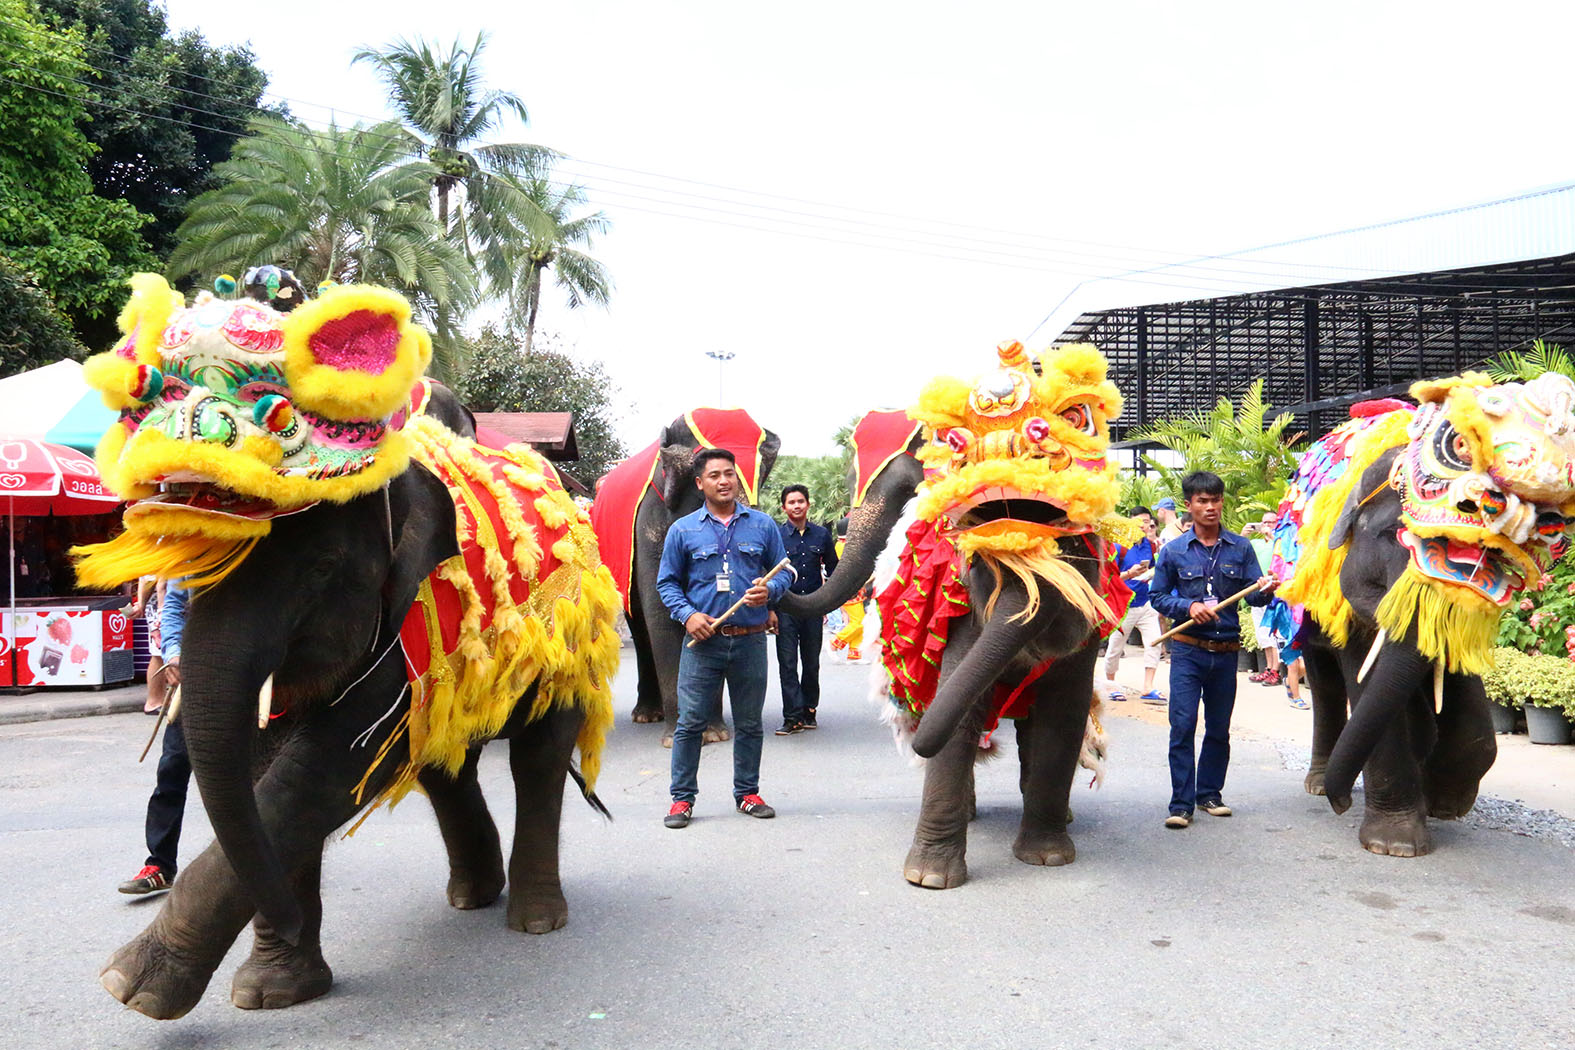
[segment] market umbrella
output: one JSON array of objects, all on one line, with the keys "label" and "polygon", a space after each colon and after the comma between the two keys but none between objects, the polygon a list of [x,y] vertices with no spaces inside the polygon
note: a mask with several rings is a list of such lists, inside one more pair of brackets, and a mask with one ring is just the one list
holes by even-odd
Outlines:
[{"label": "market umbrella", "polygon": [[16,607],[15,576],[15,521],[17,516],[100,514],[112,511],[121,499],[104,487],[92,458],[71,448],[30,439],[0,437],[0,491],[7,514],[8,526],[10,615],[8,620],[7,651],[14,652]]},{"label": "market umbrella", "polygon": [[117,413],[105,406],[101,395],[86,384],[82,377],[82,365],[75,361],[65,360],[0,379],[0,420],[4,421],[4,434],[13,438],[30,438],[91,452],[101,436],[118,418]]}]

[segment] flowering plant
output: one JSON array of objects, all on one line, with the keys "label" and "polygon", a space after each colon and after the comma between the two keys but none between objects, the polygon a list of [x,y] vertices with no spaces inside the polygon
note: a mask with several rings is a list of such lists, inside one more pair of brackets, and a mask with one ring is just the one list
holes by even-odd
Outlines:
[{"label": "flowering plant", "polygon": [[1575,715],[1575,667],[1570,661],[1537,654],[1527,654],[1511,648],[1497,648],[1494,653],[1495,665],[1481,676],[1487,700],[1505,707],[1517,708],[1523,704],[1562,710],[1568,715]]},{"label": "flowering plant", "polygon": [[1563,558],[1537,581],[1533,581],[1509,607],[1501,618],[1497,645],[1522,651],[1566,658],[1575,663],[1575,559]]}]

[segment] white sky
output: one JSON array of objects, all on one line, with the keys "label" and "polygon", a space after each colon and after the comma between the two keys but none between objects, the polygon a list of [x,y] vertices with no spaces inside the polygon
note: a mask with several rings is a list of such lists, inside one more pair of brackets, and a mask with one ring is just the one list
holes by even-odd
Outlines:
[{"label": "white sky", "polygon": [[[502,129],[496,141],[536,141],[563,151],[614,229],[593,248],[617,283],[609,311],[544,304],[540,326],[561,332],[578,353],[603,360],[623,391],[622,433],[632,450],[648,443],[665,422],[694,405],[717,402],[718,365],[703,352],[730,349],[725,396],[782,436],[784,454],[824,454],[838,425],[871,407],[907,405],[930,375],[982,371],[1001,338],[1025,338],[1083,277],[1418,214],[1572,180],[1575,138],[1568,130],[1567,42],[1575,29],[1575,5],[1564,3],[1141,3],[717,2],[631,0],[322,2],[265,11],[253,5],[167,0],[173,26],[199,28],[212,43],[250,43],[276,94],[310,124],[389,115],[371,69],[348,66],[352,49],[414,35],[447,42],[487,30],[486,80],[525,98],[531,124]],[[1206,294],[1170,289],[1134,299],[1130,284],[1106,284],[1076,300],[1083,307]],[[1065,310],[1028,343],[1045,347],[1072,316]],[[1209,292],[1239,291],[1237,274],[1205,282]]]}]

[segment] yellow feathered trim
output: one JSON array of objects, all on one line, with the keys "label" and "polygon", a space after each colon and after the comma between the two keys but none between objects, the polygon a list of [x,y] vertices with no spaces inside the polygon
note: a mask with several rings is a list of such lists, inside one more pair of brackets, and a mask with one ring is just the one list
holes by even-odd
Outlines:
[{"label": "yellow feathered trim", "polygon": [[1417,649],[1432,662],[1443,661],[1447,670],[1454,673],[1480,674],[1494,666],[1492,649],[1498,633],[1501,610],[1495,603],[1471,588],[1451,585],[1421,574],[1414,566],[1409,566],[1384,597],[1377,610],[1377,621],[1390,638],[1401,639],[1415,625]]},{"label": "yellow feathered trim", "polygon": [[76,560],[75,573],[80,586],[107,591],[148,574],[162,580],[185,579],[187,587],[205,587],[218,582],[240,565],[255,545],[258,537],[218,540],[205,536],[161,538],[128,531],[108,542],[74,547],[70,552]]},{"label": "yellow feathered trim", "polygon": [[110,410],[123,411],[132,408],[141,402],[131,392],[137,383],[139,363],[128,359],[113,351],[107,351],[90,357],[83,365],[82,376],[87,385],[99,392],[104,403]]},{"label": "yellow feathered trim", "polygon": [[[431,358],[431,336],[410,321],[411,309],[405,298],[390,290],[372,286],[346,285],[329,288],[319,297],[288,313],[282,322],[285,356],[284,369],[294,402],[308,410],[339,420],[384,419],[403,405]],[[362,311],[384,316],[399,332],[393,360],[377,373],[347,363],[322,362],[313,341],[325,327],[340,319]]]},{"label": "yellow feathered trim", "polygon": [[137,483],[140,478],[155,478],[178,471],[192,471],[206,476],[225,489],[287,509],[322,500],[343,503],[377,489],[408,468],[410,445],[403,431],[390,431],[376,450],[371,464],[354,474],[331,478],[280,475],[274,471],[282,453],[276,440],[255,435],[245,438],[239,451],[213,445],[173,439],[156,430],[138,430],[127,445],[123,427],[112,427],[100,444],[96,457],[102,478],[109,488],[124,499],[145,498],[155,490]]},{"label": "yellow feathered trim", "polygon": [[1071,522],[1093,524],[1111,514],[1119,497],[1120,487],[1117,465],[1110,463],[1105,470],[1095,471],[1074,467],[1056,470],[1047,459],[1017,458],[979,462],[938,477],[921,486],[915,513],[924,520],[935,521],[950,508],[970,501],[973,493],[983,487],[1013,487],[1024,493],[1038,492],[1059,502]]},{"label": "yellow feathered trim", "polygon": [[996,585],[984,608],[984,616],[987,620],[992,614],[1002,586],[1002,568],[1011,571],[1023,582],[1028,599],[1025,609],[1014,620],[1027,620],[1037,614],[1041,600],[1039,581],[1043,580],[1056,590],[1066,602],[1083,614],[1090,624],[1097,624],[1101,618],[1117,619],[1105,600],[1077,569],[1060,557],[1058,545],[1045,544],[1029,550],[982,555],[984,562],[995,577]]},{"label": "yellow feathered trim", "polygon": [[1353,611],[1340,589],[1340,576],[1348,551],[1348,544],[1333,550],[1328,549],[1328,540],[1348,497],[1370,466],[1388,449],[1407,442],[1406,430],[1414,415],[1410,411],[1397,410],[1383,415],[1369,429],[1354,438],[1350,449],[1351,461],[1343,475],[1337,481],[1318,491],[1304,512],[1301,536],[1302,552],[1293,578],[1279,593],[1289,603],[1304,605],[1305,612],[1314,618],[1334,645],[1343,646],[1347,642]]}]

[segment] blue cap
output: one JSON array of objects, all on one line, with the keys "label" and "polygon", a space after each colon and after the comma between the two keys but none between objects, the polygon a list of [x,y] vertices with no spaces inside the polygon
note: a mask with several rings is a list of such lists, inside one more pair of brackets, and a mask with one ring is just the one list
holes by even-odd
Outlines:
[{"label": "blue cap", "polygon": [[1156,510],[1165,510],[1176,511],[1176,504],[1174,499],[1170,497],[1164,497],[1155,504]]}]

